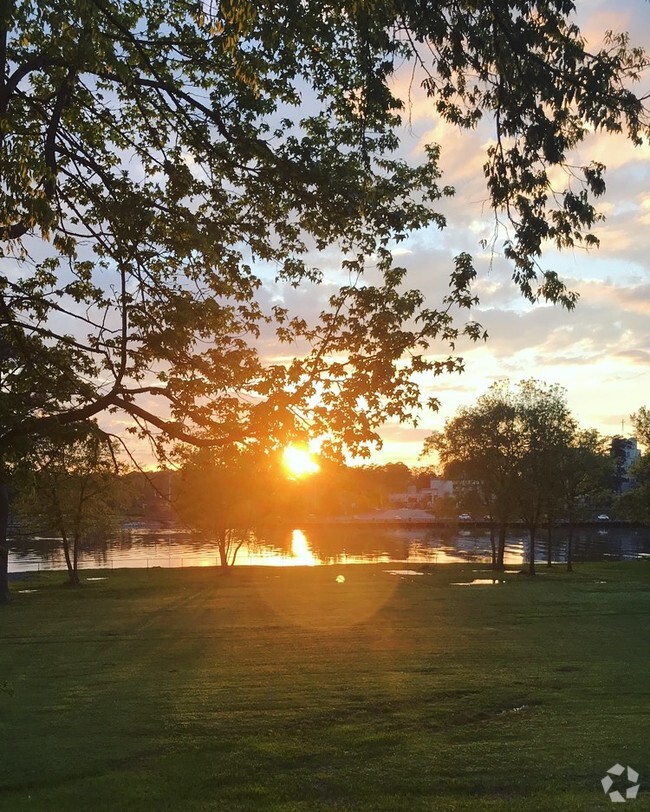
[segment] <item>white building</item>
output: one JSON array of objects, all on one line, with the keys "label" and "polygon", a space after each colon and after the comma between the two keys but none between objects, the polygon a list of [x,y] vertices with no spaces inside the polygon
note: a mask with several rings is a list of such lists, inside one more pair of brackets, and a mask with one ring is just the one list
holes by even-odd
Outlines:
[{"label": "white building", "polygon": [[406,492],[390,494],[388,498],[391,505],[404,507],[417,508],[430,508],[434,506],[437,500],[445,496],[453,495],[454,491],[454,483],[450,480],[446,480],[438,478],[430,478],[429,487],[417,490],[415,486],[410,486]]}]

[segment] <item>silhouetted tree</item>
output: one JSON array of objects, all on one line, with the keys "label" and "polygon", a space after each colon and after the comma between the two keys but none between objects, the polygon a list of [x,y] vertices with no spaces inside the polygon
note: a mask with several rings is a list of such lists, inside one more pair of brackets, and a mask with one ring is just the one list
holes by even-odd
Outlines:
[{"label": "silhouetted tree", "polygon": [[22,524],[32,530],[55,532],[60,536],[70,585],[79,586],[78,561],[81,544],[100,535],[104,536],[116,527],[120,517],[121,483],[118,476],[120,469],[111,438],[90,422],[66,427],[51,435],[34,441],[14,469],[14,481],[21,486],[14,507]]},{"label": "silhouetted tree", "polygon": [[434,433],[425,440],[424,453],[437,452],[449,475],[465,482],[468,487],[481,496],[485,511],[500,531],[497,545],[492,535],[493,567],[503,569],[506,531],[509,522],[521,516],[529,530],[530,548],[529,574],[535,574],[536,539],[544,505],[555,492],[555,480],[561,452],[571,440],[575,429],[575,422],[569,412],[564,393],[560,387],[530,379],[520,382],[514,389],[508,381],[496,382],[473,406],[460,409],[455,417],[447,421],[443,431]]},{"label": "silhouetted tree", "polygon": [[[487,194],[497,223],[505,221],[503,249],[523,296],[574,306],[575,298],[556,274],[537,265],[543,246],[594,245],[595,197],[604,193],[604,165],[594,162],[578,168],[570,153],[591,130],[622,132],[638,144],[647,113],[629,87],[647,61],[625,36],[610,35],[604,47],[590,53],[573,21],[571,0],[465,3],[255,2],[188,3],[183,0],[54,0],[18,3],[8,0],[0,6],[0,456],[10,454],[19,441],[108,412],[121,414],[138,433],[149,436],[163,461],[170,441],[225,448],[234,443],[282,443],[304,430],[360,452],[379,442],[377,428],[385,419],[412,420],[424,402],[415,373],[462,369],[462,360],[426,352],[441,341],[446,352],[460,334],[482,337],[482,327],[462,316],[475,304],[473,259],[463,252],[449,266],[450,287],[429,297],[409,287],[405,269],[393,261],[392,248],[414,230],[446,224],[438,201],[454,191],[441,183],[440,148],[428,145],[418,166],[405,161],[398,151],[406,102],[396,96],[396,72],[414,70],[439,118],[467,131],[488,116],[495,126],[484,160]],[[318,285],[332,283],[321,313],[312,317],[290,310],[284,288]],[[272,340],[300,348],[279,363],[280,353],[260,353],[262,331],[266,350]],[[326,275],[319,267],[319,252],[335,248],[341,265]],[[6,600],[6,539],[0,540],[0,600]],[[568,169],[564,188],[552,184],[563,168]],[[5,497],[0,499],[0,531],[6,523]]]},{"label": "silhouetted tree", "polygon": [[569,444],[561,450],[556,476],[560,487],[560,504],[566,517],[568,530],[567,547],[567,571],[573,570],[573,539],[576,520],[584,517],[585,506],[590,506],[589,499],[603,493],[610,478],[612,465],[606,440],[596,430],[577,430]]},{"label": "silhouetted tree", "polygon": [[244,450],[234,447],[226,452],[209,449],[201,449],[184,454],[184,463],[178,475],[178,485],[174,503],[180,517],[217,546],[222,568],[227,569],[234,565],[239,551],[245,542],[251,539],[256,528],[268,521],[274,510],[273,504],[275,489],[273,483],[282,476],[278,468],[273,472],[273,460],[252,450]]},{"label": "silhouetted tree", "polygon": [[[508,523],[518,517],[517,489],[518,465],[521,449],[519,441],[516,410],[511,400],[509,386],[504,382],[497,382],[479,398],[474,406],[461,408],[454,417],[447,421],[443,431],[435,432],[425,439],[423,454],[437,453],[444,468],[445,476],[456,481],[461,492],[468,489],[480,496],[484,514],[491,516],[492,566],[497,569],[504,569],[505,542]],[[494,525],[498,528],[498,544],[494,539]]]}]

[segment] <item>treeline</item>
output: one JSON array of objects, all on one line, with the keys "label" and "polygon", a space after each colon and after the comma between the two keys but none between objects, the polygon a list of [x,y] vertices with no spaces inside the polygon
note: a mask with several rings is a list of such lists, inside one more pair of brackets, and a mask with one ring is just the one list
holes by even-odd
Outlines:
[{"label": "treeline", "polygon": [[239,548],[257,528],[289,520],[296,521],[364,511],[387,504],[390,493],[404,490],[417,481],[424,484],[432,470],[426,468],[417,475],[402,463],[353,467],[331,460],[321,458],[317,475],[303,478],[291,477],[282,467],[282,449],[242,448],[185,450],[176,458],[174,469],[145,472],[130,469],[119,454],[120,445],[91,421],[56,431],[24,448],[13,460],[10,472],[11,511],[15,526],[22,532],[60,537],[71,585],[79,585],[78,564],[80,552],[117,531],[123,524],[152,523],[183,523],[216,544],[224,568],[233,565]]},{"label": "treeline", "polygon": [[[643,522],[650,522],[650,456],[640,457],[630,472],[636,487],[623,494],[616,493],[621,462],[611,455],[611,439],[579,426],[568,408],[562,388],[530,380],[512,386],[506,382],[496,383],[471,406],[462,408],[441,430],[426,438],[423,457],[436,456],[436,464],[410,469],[402,462],[353,467],[332,459],[320,458],[317,474],[294,478],[282,468],[281,448],[241,447],[184,451],[173,469],[146,473],[129,469],[120,457],[115,442],[91,421],[63,429],[26,447],[12,465],[13,514],[25,532],[57,534],[61,539],[71,584],[79,584],[77,568],[80,549],[117,530],[124,522],[179,522],[196,530],[218,546],[223,567],[232,566],[242,544],[260,527],[277,523],[362,513],[393,505],[391,495],[411,491],[417,504],[418,492],[428,493],[426,505],[439,518],[466,512],[491,521],[493,566],[502,569],[507,528],[514,521],[526,523],[531,539],[530,572],[534,572],[536,539],[544,526],[549,563],[553,554],[553,531],[560,524],[568,526],[568,564],[571,568],[571,544],[574,524],[607,509],[618,517]],[[644,407],[632,416],[638,440],[650,448],[650,413]],[[454,493],[432,499],[429,482],[436,475],[454,482]]]},{"label": "treeline", "polygon": [[[575,523],[588,517],[594,506],[613,505],[619,514],[642,521],[650,520],[650,469],[644,457],[629,471],[637,486],[627,494],[616,495],[623,473],[622,460],[611,453],[612,442],[594,430],[580,428],[568,407],[565,390],[530,378],[513,386],[507,381],[497,382],[471,406],[460,409],[441,431],[435,432],[425,440],[425,454],[437,453],[445,476],[455,481],[458,504],[488,517],[492,526],[492,558],[494,568],[503,569],[506,532],[512,521],[524,521],[530,536],[529,572],[534,575],[536,541],[542,524],[546,526],[548,565],[553,556],[553,530],[559,523],[568,526],[567,568],[571,569],[572,536]],[[639,440],[648,445],[650,420],[646,408],[632,416]]]}]

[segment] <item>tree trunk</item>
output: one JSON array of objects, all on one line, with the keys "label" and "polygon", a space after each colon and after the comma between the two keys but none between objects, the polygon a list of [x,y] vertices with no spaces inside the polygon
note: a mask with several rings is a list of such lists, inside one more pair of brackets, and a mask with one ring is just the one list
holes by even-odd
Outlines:
[{"label": "tree trunk", "polygon": [[491,566],[493,570],[497,570],[497,551],[495,535],[495,527],[493,522],[491,522],[490,527],[491,558]]},{"label": "tree trunk", "polygon": [[220,565],[223,569],[227,569],[228,565],[227,552],[223,543],[219,541],[218,546],[220,561]]},{"label": "tree trunk", "polygon": [[76,568],[70,553],[70,546],[67,535],[63,529],[62,532],[62,543],[68,574],[69,584],[73,586],[79,586],[80,584]]},{"label": "tree trunk", "polygon": [[499,526],[499,534],[497,556],[496,569],[501,571],[505,569],[504,559],[505,557],[505,546],[507,525],[503,521]]},{"label": "tree trunk", "polygon": [[535,566],[536,548],[536,528],[529,528],[530,536],[530,556],[528,572],[528,576],[535,576],[536,574]]},{"label": "tree trunk", "polygon": [[226,572],[228,571],[229,563],[228,559],[229,547],[228,530],[224,531],[217,532],[217,543],[219,552],[221,568]]},{"label": "tree trunk", "polygon": [[551,520],[549,518],[548,522],[547,535],[547,567],[552,567],[553,543],[553,529]]},{"label": "tree trunk", "polygon": [[73,569],[70,575],[70,579],[72,584],[76,586],[80,586],[80,580],[78,570],[78,552],[79,540],[76,534],[73,541]]},{"label": "tree trunk", "polygon": [[573,524],[574,523],[570,522],[568,531],[567,548],[567,572],[573,572],[572,559],[572,552],[573,530]]},{"label": "tree trunk", "polygon": [[7,534],[9,510],[9,501],[8,488],[5,483],[0,483],[0,606],[9,603],[11,599],[9,588],[8,575],[8,557]]}]

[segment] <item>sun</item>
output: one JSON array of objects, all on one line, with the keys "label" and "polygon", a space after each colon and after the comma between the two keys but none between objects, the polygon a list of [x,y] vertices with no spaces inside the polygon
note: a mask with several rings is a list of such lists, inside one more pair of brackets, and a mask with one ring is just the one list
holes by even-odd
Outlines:
[{"label": "sun", "polygon": [[310,475],[319,471],[320,467],[307,449],[291,445],[284,448],[282,459],[283,464],[288,473],[292,476],[298,478]]}]

